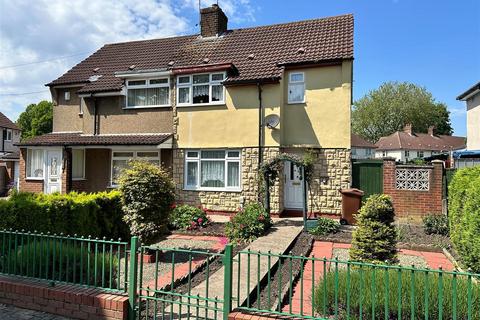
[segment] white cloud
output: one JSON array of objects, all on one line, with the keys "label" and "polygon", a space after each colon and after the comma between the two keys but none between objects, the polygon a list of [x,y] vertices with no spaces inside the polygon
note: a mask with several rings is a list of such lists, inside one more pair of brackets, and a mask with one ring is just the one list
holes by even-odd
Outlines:
[{"label": "white cloud", "polygon": [[449,107],[448,109],[450,112],[452,117],[462,117],[466,116],[467,112],[466,107],[464,106],[462,107]]},{"label": "white cloud", "polygon": [[[195,20],[198,15],[198,0],[144,0],[140,1],[124,0],[104,0],[100,1],[82,0],[69,1],[61,0],[0,0],[0,110],[14,121],[29,103],[35,103],[43,99],[51,99],[48,90],[43,84],[55,79],[77,63],[106,43],[153,38],[196,32]],[[237,22],[254,20],[254,11],[249,0],[226,0],[219,3],[231,20]],[[40,94],[20,95],[7,95],[11,93],[24,93],[44,91]],[[32,64],[11,68],[4,67],[49,60],[43,63]],[[204,0],[202,6],[216,2]]]}]

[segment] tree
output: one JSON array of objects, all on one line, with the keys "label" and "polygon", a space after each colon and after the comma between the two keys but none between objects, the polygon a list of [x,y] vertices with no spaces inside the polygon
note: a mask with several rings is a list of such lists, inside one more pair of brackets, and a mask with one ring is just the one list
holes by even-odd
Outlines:
[{"label": "tree", "polygon": [[444,103],[436,102],[431,93],[424,88],[408,82],[386,82],[377,89],[371,91],[363,97],[354,103],[354,107],[352,113],[352,131],[366,139],[372,142],[376,142],[380,137],[389,135],[403,128],[407,124],[412,124],[414,132],[427,132],[429,126],[435,126],[435,133],[448,135],[452,135],[452,129],[449,117],[450,113]]},{"label": "tree", "polygon": [[17,121],[17,125],[22,129],[22,140],[47,133],[52,132],[53,120],[53,106],[52,102],[42,101],[37,104],[32,104],[28,105],[25,111],[21,113]]}]

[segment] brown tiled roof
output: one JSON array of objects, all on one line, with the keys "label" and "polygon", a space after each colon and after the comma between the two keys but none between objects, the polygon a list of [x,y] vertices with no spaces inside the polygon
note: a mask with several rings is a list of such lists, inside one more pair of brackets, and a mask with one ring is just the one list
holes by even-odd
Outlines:
[{"label": "brown tiled roof", "polygon": [[[112,44],[107,44],[63,75],[47,85],[86,84],[79,92],[96,92],[121,90],[122,79],[115,77],[113,73],[128,71],[130,66],[135,65],[135,70],[165,70],[180,67],[225,63],[232,63],[237,71],[229,75],[225,83],[233,83],[255,81],[280,80],[283,65],[294,64],[306,64],[341,61],[343,59],[353,59],[353,16],[349,14],[340,16],[250,28],[230,30],[221,37],[202,38],[198,35],[183,36]],[[96,82],[87,82],[91,75],[103,75]],[[207,64],[203,59],[209,59]],[[99,67],[97,72],[92,71]]]},{"label": "brown tiled roof", "polygon": [[357,135],[352,133],[351,136],[351,147],[364,148],[377,148],[377,146],[375,144],[371,143],[368,141]]},{"label": "brown tiled roof", "polygon": [[12,160],[18,160],[20,158],[19,151],[16,151],[12,152],[8,152],[0,156],[0,160],[7,160],[5,161]]},{"label": "brown tiled roof", "polygon": [[0,127],[17,130],[20,130],[20,128],[13,122],[7,117],[2,113],[0,111]]},{"label": "brown tiled roof", "polygon": [[386,137],[381,137],[376,144],[379,150],[428,150],[441,152],[462,149],[466,147],[465,141],[465,137],[441,135],[431,135],[423,133],[415,133],[411,134],[398,131]]},{"label": "brown tiled roof", "polygon": [[79,133],[51,133],[35,137],[17,144],[19,146],[72,146],[103,145],[158,145],[164,142],[172,136],[170,133],[160,134],[146,134],[112,135],[87,135]]}]

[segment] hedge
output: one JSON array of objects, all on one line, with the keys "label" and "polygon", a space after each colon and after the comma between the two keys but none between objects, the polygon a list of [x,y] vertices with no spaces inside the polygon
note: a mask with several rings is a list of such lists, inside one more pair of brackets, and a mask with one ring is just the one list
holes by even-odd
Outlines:
[{"label": "hedge", "polygon": [[122,219],[121,196],[119,191],[112,191],[88,194],[73,192],[66,194],[38,194],[23,192],[14,192],[7,200],[0,200],[0,229],[8,229],[56,233],[82,236],[103,237],[116,239],[120,238],[125,239],[129,236],[128,228]]},{"label": "hedge", "polygon": [[480,167],[459,169],[455,174],[449,187],[449,218],[450,236],[455,248],[460,256],[463,263],[474,272],[480,273]]}]

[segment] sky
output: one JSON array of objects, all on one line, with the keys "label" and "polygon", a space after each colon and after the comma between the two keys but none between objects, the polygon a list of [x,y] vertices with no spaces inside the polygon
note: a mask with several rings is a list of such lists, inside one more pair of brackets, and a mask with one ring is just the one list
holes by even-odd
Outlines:
[{"label": "sky", "polygon": [[[238,28],[287,22],[350,13],[354,14],[355,22],[354,99],[358,99],[387,81],[407,81],[426,87],[438,101],[448,104],[455,135],[466,135],[466,104],[454,98],[480,80],[480,0],[297,0],[293,1],[275,0],[217,0],[229,17],[229,28]],[[55,79],[106,43],[198,33],[198,0],[77,0],[73,1],[57,0],[0,0],[0,111],[15,121],[28,104],[51,98],[46,83]],[[210,5],[216,0],[201,0],[202,7]]]}]

